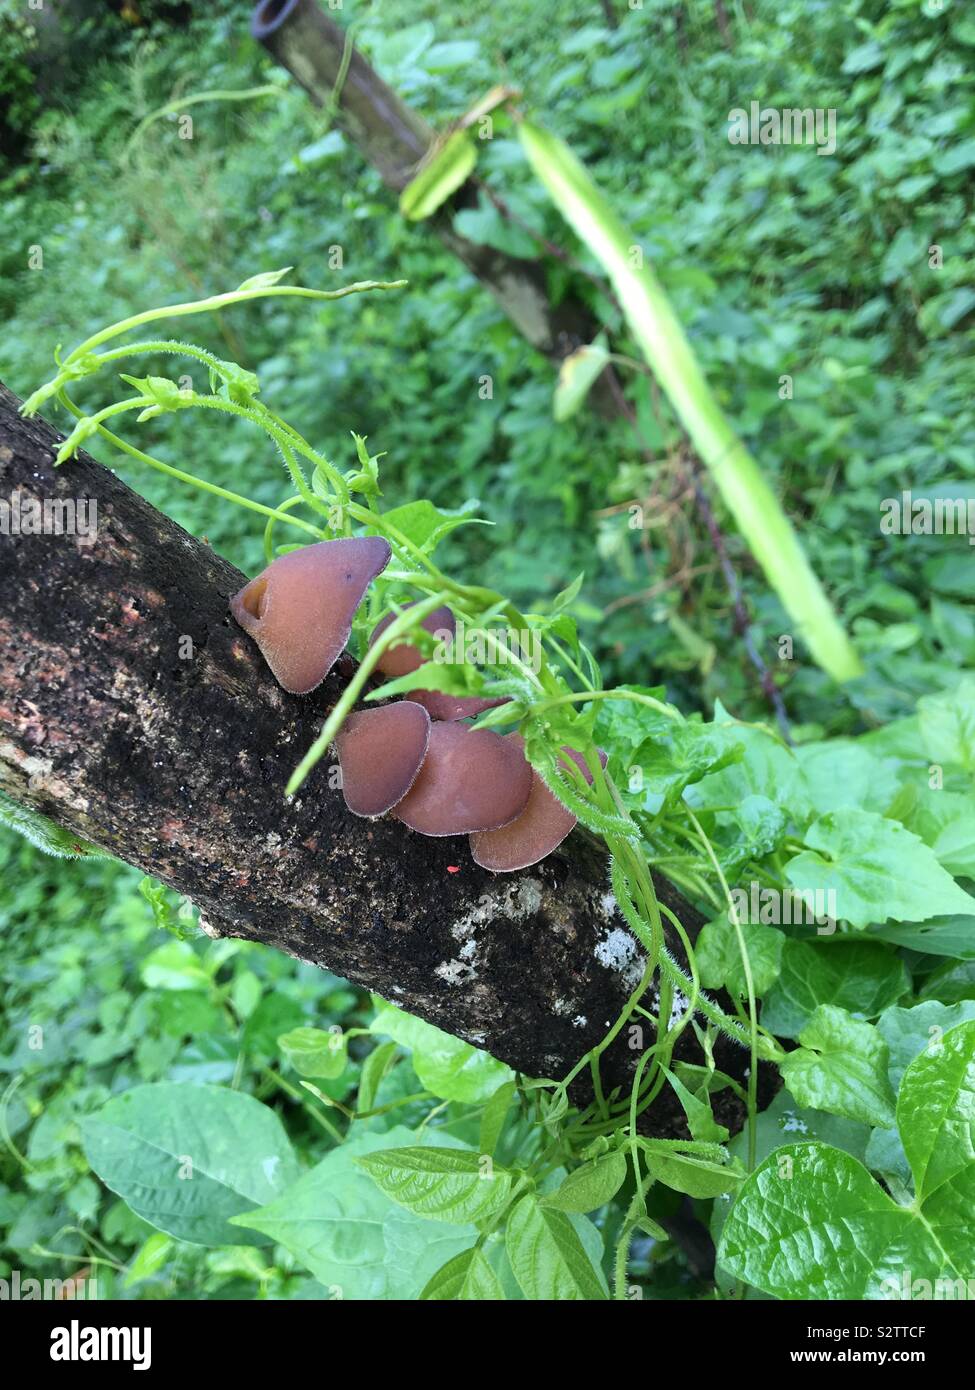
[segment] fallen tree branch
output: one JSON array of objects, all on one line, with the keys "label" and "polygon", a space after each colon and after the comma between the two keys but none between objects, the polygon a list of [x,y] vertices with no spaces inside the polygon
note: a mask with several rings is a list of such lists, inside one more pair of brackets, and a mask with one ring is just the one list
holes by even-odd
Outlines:
[{"label": "fallen tree branch", "polygon": [[[279,688],[255,647],[228,615],[227,599],[244,581],[239,571],[156,510],[85,453],[58,470],[52,462],[61,437],[43,420],[21,418],[17,399],[0,385],[0,496],[11,505],[82,498],[97,505],[98,535],[0,534],[0,790],[189,897],[200,909],[209,934],[257,940],[336,972],[534,1076],[561,1078],[615,1023],[640,972],[640,955],[609,893],[605,859],[579,831],[542,864],[519,874],[494,876],[472,863],[465,838],[432,839],[416,835],[394,820],[364,821],[349,814],[324,762],[291,802],[284,799],[285,782],[351,674],[346,657],[312,696],[293,698]],[[639,1051],[629,1049],[626,1029],[603,1057],[603,1090],[628,1086]],[[650,1133],[686,1134],[673,1091],[666,1087],[647,1118]],[[656,880],[658,892],[694,937],[702,919],[667,880]],[[718,1067],[740,1078],[748,1056],[722,1037],[714,1048]],[[715,1097],[716,1118],[738,1129],[744,1108],[727,1089]],[[692,1029],[686,1029],[676,1056],[695,1057]]]},{"label": "fallen tree branch", "polygon": [[[436,132],[420,114],[407,105],[353,46],[345,29],[326,15],[315,0],[262,0],[253,13],[250,31],[280,65],[292,74],[317,106],[331,109],[335,124],[379,174],[386,186],[399,195],[410,181],[435,141]],[[594,336],[596,327],[589,311],[575,300],[553,306],[548,293],[544,266],[535,260],[516,257],[462,236],[453,226],[453,212],[477,204],[477,185],[469,179],[446,206],[426,221],[441,241],[493,295],[508,318],[531,345],[557,362]]]}]

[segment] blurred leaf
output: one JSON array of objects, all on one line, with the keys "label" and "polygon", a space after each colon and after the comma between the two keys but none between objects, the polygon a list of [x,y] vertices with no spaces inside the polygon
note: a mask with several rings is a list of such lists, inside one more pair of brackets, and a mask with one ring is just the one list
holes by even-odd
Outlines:
[{"label": "blurred leaf", "polygon": [[422,220],[432,215],[466,180],[474,169],[477,159],[475,144],[465,130],[455,130],[443,140],[436,143],[425,159],[421,169],[400,195],[400,210],[404,217],[412,221]]}]

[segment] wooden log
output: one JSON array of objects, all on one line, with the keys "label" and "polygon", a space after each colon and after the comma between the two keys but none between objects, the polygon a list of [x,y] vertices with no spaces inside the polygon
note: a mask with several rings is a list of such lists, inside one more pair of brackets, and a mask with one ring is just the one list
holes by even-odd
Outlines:
[{"label": "wooden log", "polygon": [[[84,453],[57,470],[52,463],[61,437],[45,421],[20,417],[17,398],[0,385],[0,537],[0,790],[179,891],[199,906],[208,933],[260,941],[340,974],[534,1076],[561,1078],[616,1020],[640,971],[639,954],[608,890],[606,860],[578,830],[546,861],[522,873],[495,876],[473,864],[465,837],[431,840],[393,820],[363,821],[348,813],[324,761],[291,801],[284,798],[285,782],[355,667],[348,656],[310,697],[291,697],[278,687],[255,646],[228,614],[228,599],[245,581],[240,572],[153,507]],[[16,533],[11,519],[46,503],[94,504],[97,535]],[[603,1088],[628,1087],[637,1056],[625,1031],[603,1059]],[[650,1133],[685,1133],[673,1092],[667,1087],[647,1117]],[[657,879],[658,891],[694,936],[702,919],[667,880]],[[717,1066],[741,1077],[748,1055],[723,1039],[716,1048]],[[717,1116],[732,1129],[741,1125],[742,1105],[727,1089],[716,1097]],[[678,1056],[694,1058],[696,1045],[687,1029]]]}]

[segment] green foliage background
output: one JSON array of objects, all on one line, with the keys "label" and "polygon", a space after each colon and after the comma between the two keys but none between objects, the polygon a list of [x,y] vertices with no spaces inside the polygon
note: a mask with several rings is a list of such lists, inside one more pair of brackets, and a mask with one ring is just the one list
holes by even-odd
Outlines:
[{"label": "green foliage background", "polygon": [[[931,751],[918,741],[917,700],[937,748],[939,692],[958,702],[960,730],[973,701],[961,675],[975,664],[975,568],[964,540],[880,535],[879,499],[900,494],[975,496],[975,409],[971,384],[975,21],[962,4],[761,2],[734,13],[735,51],[724,49],[711,5],[645,2],[610,31],[597,4],[462,6],[398,0],[344,6],[358,45],[403,97],[441,128],[503,79],[587,161],[652,258],[725,408],[800,525],[805,547],[865,658],[867,674],[840,693],[803,658],[780,665],[775,646],[787,620],[732,533],[727,542],[755,619],[754,640],[777,675],[799,740],[872,733],[874,756],[894,769],[890,798]],[[639,375],[624,377],[640,433],[587,410],[552,424],[553,373],[423,225],[403,222],[374,172],[247,37],[239,6],[143,6],[145,24],[75,10],[74,50],[38,90],[30,74],[39,39],[10,3],[0,6],[0,97],[11,136],[0,174],[0,376],[22,396],[50,374],[50,352],[139,307],[226,289],[254,271],[294,265],[296,282],[328,288],[359,278],[409,278],[409,292],[303,310],[269,300],[200,325],[207,346],[260,372],[263,397],[345,468],[353,462],[352,429],[381,451],[387,505],[425,496],[448,508],[477,496],[496,529],[472,528],[446,543],[451,568],[540,609],[581,570],[587,576],[572,611],[612,680],[666,685],[675,704],[710,715],[717,697],[742,720],[767,720],[770,712],[734,632],[728,589],[677,477],[678,428]],[[283,1242],[197,1246],[159,1232],[92,1176],[82,1120],[138,1084],[193,1082],[225,1086],[275,1105],[303,1169],[332,1155],[338,1113],[308,1092],[276,1039],[302,1026],[367,1029],[376,1016],[368,996],[260,947],[200,939],[174,902],[151,904],[133,870],[103,860],[62,864],[5,831],[0,846],[3,1042],[0,1064],[0,1274],[15,1267],[42,1277],[93,1267],[103,1292],[130,1297],[329,1297],[308,1271],[327,1267]],[[932,953],[909,919],[803,1000],[797,983],[816,975],[794,941],[753,943],[774,955],[766,1004],[780,1036],[796,1038],[824,1004],[860,1011],[868,985],[891,1039],[906,1008],[939,1008],[933,1025],[965,1024],[975,985],[963,931]],[[458,1096],[430,1066],[435,1043],[379,1029],[402,1045],[374,1100],[386,1112],[355,1124],[363,1136],[418,1131],[435,1095],[444,1104],[436,1141],[478,1146],[483,1109],[502,1075]],[[203,431],[177,415],[142,427],[147,448],[272,505],[283,491],[280,464],[260,436],[222,419]],[[96,447],[92,450],[164,510],[250,572],[262,565],[259,528]],[[729,146],[726,113],[755,99],[768,106],[837,108],[838,152]],[[774,1134],[807,1128],[902,1186],[911,1180],[892,1111],[851,1119],[795,1105]],[[480,152],[479,170],[525,224],[598,274],[531,179],[510,129]],[[641,1235],[629,1275],[651,1297],[705,1292],[674,1245]],[[456,1251],[385,1199],[379,1213],[403,1277],[434,1249],[429,1276]],[[193,140],[164,118],[132,140],[141,119],[179,95],[270,83],[278,95],[193,108]],[[483,200],[456,218],[464,233],[517,255],[537,255],[538,241]],[[636,356],[607,297],[572,265],[547,261],[550,294],[581,296],[617,336],[613,348]],[[817,814],[830,815],[825,790],[860,768],[860,809],[886,814],[873,765],[848,752],[814,780]],[[313,1082],[331,1100],[354,1098],[374,1039],[354,1038],[344,1070]],[[648,734],[621,717],[603,730],[624,775]],[[789,804],[782,766],[772,762],[734,792]],[[540,1139],[528,1118],[509,1118],[499,1153],[525,1162]],[[592,1221],[605,1276],[621,1210],[608,1201]],[[972,761],[954,736],[950,793],[971,798]],[[733,967],[713,933],[704,984],[728,984]],[[745,870],[748,824],[725,837],[726,870]],[[971,845],[940,861],[963,880],[975,877]],[[671,1216],[681,1197],[655,1186],[650,1215]],[[648,531],[627,529],[629,502],[647,504]],[[659,785],[669,792],[686,750],[673,751]],[[938,838],[922,805],[911,824],[929,844]],[[43,270],[27,269],[29,246],[43,248]],[[417,1295],[390,1283],[363,1296]],[[794,400],[778,398],[781,375],[794,377]],[[105,403],[85,381],[77,392],[83,404]],[[723,1199],[693,1198],[705,1220]],[[931,245],[944,247],[943,268],[929,266]],[[776,838],[750,852],[783,856]]]}]

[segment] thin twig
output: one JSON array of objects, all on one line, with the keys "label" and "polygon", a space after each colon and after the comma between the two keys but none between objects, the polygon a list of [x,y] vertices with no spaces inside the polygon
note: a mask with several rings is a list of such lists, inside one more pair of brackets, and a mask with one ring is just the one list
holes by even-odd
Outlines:
[{"label": "thin twig", "polygon": [[696,503],[710,537],[732,598],[735,628],[741,637],[750,661],[758,674],[761,686],[773,709],[781,733],[787,745],[792,742],[786,709],[779,689],[769,668],[755,646],[751,631],[751,619],[733,566],[728,555],[725,540],[700,480],[700,461],[692,454],[689,461]]}]

